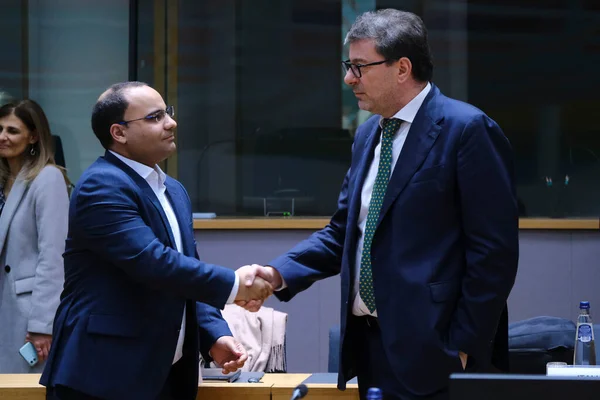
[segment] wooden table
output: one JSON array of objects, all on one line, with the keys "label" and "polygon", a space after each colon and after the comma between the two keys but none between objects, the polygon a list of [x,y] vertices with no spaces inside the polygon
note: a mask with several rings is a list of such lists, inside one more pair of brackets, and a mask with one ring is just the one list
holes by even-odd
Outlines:
[{"label": "wooden table", "polygon": [[[358,384],[348,384],[345,391],[338,390],[336,384],[331,384],[307,384],[309,391],[307,397],[313,400],[326,400],[330,399],[343,400],[359,400]],[[272,376],[271,380],[273,384],[271,392],[271,400],[289,400],[295,387],[311,376],[311,373],[305,374],[267,374]]]},{"label": "wooden table", "polygon": [[[289,400],[294,388],[312,375],[308,373],[305,374],[265,374],[260,383],[234,383],[211,381],[205,381],[199,385],[197,400]],[[40,378],[40,374],[0,374],[0,400],[45,400],[45,388],[38,383]],[[345,392],[339,391],[335,384],[308,384],[310,398],[314,400],[339,399],[355,400],[359,398],[357,384],[349,384]]]},{"label": "wooden table", "polygon": [[0,399],[3,400],[45,400],[45,387],[40,385],[39,384],[40,374],[0,374]]},{"label": "wooden table", "polygon": [[271,392],[272,388],[275,383],[303,381],[299,375],[311,376],[308,374],[265,374],[259,383],[253,383],[237,382],[233,383],[216,381],[204,381],[199,386],[197,400],[228,400],[233,399],[256,400],[271,400]]}]

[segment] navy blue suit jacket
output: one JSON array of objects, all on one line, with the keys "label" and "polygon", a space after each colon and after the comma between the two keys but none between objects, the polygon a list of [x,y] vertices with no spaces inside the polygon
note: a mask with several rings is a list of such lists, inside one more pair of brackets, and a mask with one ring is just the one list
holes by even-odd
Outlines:
[{"label": "navy blue suit jacket", "polygon": [[[372,263],[377,312],[386,354],[399,381],[414,395],[425,395],[447,387],[448,374],[463,370],[457,352],[464,351],[482,367],[491,360],[491,346],[501,314],[516,277],[518,257],[518,214],[513,172],[513,156],[510,144],[496,123],[475,107],[446,97],[433,85],[412,124],[389,183],[372,243]],[[341,273],[341,342],[339,386],[344,389],[346,381],[355,375],[352,348],[363,345],[354,341],[347,323],[352,307],[352,285],[354,281],[361,192],[366,173],[372,162],[374,150],[380,138],[379,116],[373,116],[358,128],[354,142],[351,167],[344,180],[336,212],[327,226],[270,264],[278,269],[287,283],[287,289],[276,293],[285,302],[317,280]]]},{"label": "navy blue suit jacket", "polygon": [[73,193],[70,206],[68,234],[65,255],[65,285],[55,319],[51,351],[40,383],[47,386],[63,385],[90,395],[107,399],[153,399],[158,396],[171,369],[185,304],[186,308],[186,331],[180,373],[172,378],[179,391],[176,398],[195,400],[197,391],[199,354],[198,334],[203,351],[207,352],[218,337],[232,334],[216,307],[223,308],[234,284],[234,271],[198,261],[189,196],[180,183],[168,177],[165,183],[167,196],[175,213],[181,233],[183,252],[177,252],[170,225],[159,201],[146,180],[109,152],[85,170]]}]

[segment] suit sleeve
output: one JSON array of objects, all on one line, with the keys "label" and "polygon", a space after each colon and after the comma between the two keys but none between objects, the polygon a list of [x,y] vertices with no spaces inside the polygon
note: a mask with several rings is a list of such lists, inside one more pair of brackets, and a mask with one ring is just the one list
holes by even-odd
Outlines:
[{"label": "suit sleeve", "polygon": [[120,174],[108,171],[104,174],[91,174],[81,183],[72,200],[75,204],[70,216],[70,237],[82,243],[91,251],[111,264],[121,269],[135,281],[157,290],[169,292],[179,296],[198,301],[220,308],[224,307],[229,296],[235,280],[235,272],[224,267],[202,262],[194,257],[188,257],[165,245],[158,239],[140,213],[141,202],[139,189],[122,178]]},{"label": "suit sleeve", "polygon": [[268,264],[278,270],[287,284],[287,288],[274,293],[281,301],[289,301],[298,293],[309,288],[314,282],[340,273],[342,256],[345,237],[348,211],[348,186],[350,170],[345,177],[338,200],[337,209],[327,226],[323,229],[313,234],[307,239],[297,245],[286,254],[279,257]]},{"label": "suit sleeve", "polygon": [[212,361],[212,359],[208,353],[217,340],[218,339],[223,336],[233,336],[233,335],[227,323],[222,316],[221,311],[204,303],[199,302],[196,304],[197,320],[199,328],[200,351],[204,360],[207,361]]},{"label": "suit sleeve", "polygon": [[69,201],[66,183],[61,172],[56,167],[45,167],[33,182],[31,189],[33,193],[35,205],[34,206],[37,230],[38,250],[39,250],[31,301],[32,305],[28,318],[27,331],[35,333],[51,334],[55,315],[64,281],[64,267],[62,254],[65,248],[65,241],[67,234]]},{"label": "suit sleeve", "polygon": [[499,319],[516,277],[519,251],[518,236],[518,209],[514,184],[514,163],[512,150],[508,140],[496,123],[483,114],[476,117],[467,124],[462,134],[457,157],[457,178],[461,207],[463,232],[465,243],[466,270],[462,283],[462,293],[450,326],[449,339],[450,345],[456,349],[464,352],[475,359],[488,353],[490,342],[494,337]]},{"label": "suit sleeve", "polygon": [[[196,307],[196,314],[199,331],[200,349],[202,357],[205,361],[211,361],[209,351],[217,340],[218,339],[223,336],[233,336],[228,324],[223,317],[221,313],[217,308],[201,302],[197,302]],[[198,260],[200,258],[196,249],[195,255]],[[196,243],[194,240],[194,245],[196,248]]]}]

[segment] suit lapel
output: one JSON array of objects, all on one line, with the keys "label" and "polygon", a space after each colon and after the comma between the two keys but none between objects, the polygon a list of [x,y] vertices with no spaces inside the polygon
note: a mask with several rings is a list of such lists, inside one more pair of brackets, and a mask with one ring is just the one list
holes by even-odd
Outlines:
[{"label": "suit lapel", "polygon": [[142,179],[146,184],[147,188],[142,188],[142,189],[155,208],[159,214],[164,228],[168,234],[170,242],[170,246],[174,249],[177,250],[176,244],[172,230],[170,224],[162,206],[151,187],[147,183],[146,181]]},{"label": "suit lapel", "polygon": [[6,240],[9,227],[12,220],[29,185],[24,180],[17,178],[10,192],[0,216],[0,254],[2,254]]},{"label": "suit lapel", "polygon": [[170,246],[176,250],[176,246],[173,234],[168,220],[161,204],[154,192],[146,180],[139,175],[139,174],[108,151],[105,154],[105,159],[118,167],[128,174],[134,181],[150,201],[160,216],[163,226],[167,233],[170,241]]},{"label": "suit lapel", "polygon": [[[372,121],[373,127],[364,127],[370,130],[363,142],[355,142],[355,146],[359,146],[353,153],[360,157],[352,168],[356,169],[354,180],[349,183],[348,200],[348,209],[347,228],[349,235],[350,241],[345,247],[349,249],[356,249],[358,234],[358,222],[361,206],[361,197],[363,184],[374,157],[374,150],[379,141],[380,135],[379,119],[377,118]],[[353,250],[348,253],[348,265],[353,266],[356,261],[356,252]],[[349,285],[355,278],[354,267],[347,268],[349,280],[345,284]],[[346,279],[346,275],[342,271],[342,280]]]},{"label": "suit lapel", "polygon": [[375,147],[378,145],[381,130],[377,121],[374,125],[364,143],[364,149],[358,153],[363,155],[357,164],[357,171],[356,180],[354,184],[354,189],[352,192],[352,197],[350,200],[349,215],[352,216],[354,221],[356,221],[360,211],[362,188],[368,171],[373,160]]},{"label": "suit lapel", "polygon": [[435,115],[438,111],[437,99],[438,100],[439,91],[433,84],[430,92],[423,103],[413,121],[389,182],[376,227],[377,228],[395,200],[402,192],[411,178],[423,163],[435,142],[440,132],[441,128],[439,124],[441,118]]}]

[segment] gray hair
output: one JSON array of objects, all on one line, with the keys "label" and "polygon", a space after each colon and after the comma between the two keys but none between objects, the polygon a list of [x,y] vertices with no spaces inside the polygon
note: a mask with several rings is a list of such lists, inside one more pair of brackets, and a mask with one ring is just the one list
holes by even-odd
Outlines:
[{"label": "gray hair", "polygon": [[404,56],[412,62],[412,74],[416,80],[424,82],[432,80],[433,71],[433,63],[428,41],[427,30],[421,18],[413,13],[391,9],[384,9],[376,11],[369,11],[358,16],[345,37],[344,45],[363,40],[373,40],[377,52],[390,62],[398,60]]}]

